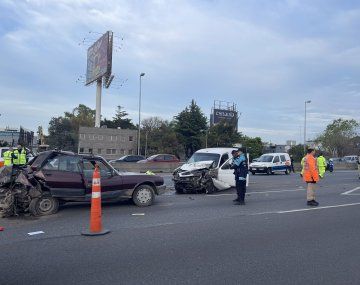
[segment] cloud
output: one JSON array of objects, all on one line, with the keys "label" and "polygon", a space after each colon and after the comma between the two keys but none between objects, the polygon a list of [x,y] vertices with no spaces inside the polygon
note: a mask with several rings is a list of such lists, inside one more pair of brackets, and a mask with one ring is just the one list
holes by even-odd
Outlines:
[{"label": "cloud", "polygon": [[143,79],[142,118],[149,116],[161,116],[165,119],[170,119],[186,107],[193,97],[205,113],[209,114],[214,100],[235,102],[242,114],[239,126],[241,131],[250,135],[261,135],[264,140],[270,140],[280,143],[288,139],[296,139],[303,123],[304,100],[313,100],[309,107],[309,134],[314,135],[320,131],[337,116],[359,118],[360,73],[358,36],[359,8],[350,4],[302,1],[218,1],[78,1],[62,0],[56,1],[1,1],[0,11],[4,24],[0,31],[0,51],[2,55],[0,74],[0,94],[6,94],[6,102],[19,103],[20,108],[7,116],[6,122],[19,124],[23,115],[37,120],[28,119],[22,123],[35,130],[39,123],[45,127],[52,116],[71,110],[81,102],[93,108],[95,104],[95,86],[84,87],[75,80],[86,72],[86,48],[106,30],[112,30],[116,36],[113,60],[114,87],[127,79],[120,89],[104,90],[102,111],[106,118],[112,117],[117,105],[123,106],[133,120],[137,122],[140,71],[147,73]]}]

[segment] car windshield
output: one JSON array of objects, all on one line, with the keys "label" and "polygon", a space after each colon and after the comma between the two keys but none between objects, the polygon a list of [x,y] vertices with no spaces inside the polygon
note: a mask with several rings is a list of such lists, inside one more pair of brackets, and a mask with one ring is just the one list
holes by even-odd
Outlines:
[{"label": "car windshield", "polygon": [[211,161],[211,160],[215,162],[215,165],[219,165],[218,164],[220,158],[220,154],[210,153],[194,153],[188,161],[188,163],[191,163],[205,161]]},{"label": "car windshield", "polygon": [[273,160],[273,156],[271,155],[264,155],[260,157],[258,161],[261,162],[271,162]]}]

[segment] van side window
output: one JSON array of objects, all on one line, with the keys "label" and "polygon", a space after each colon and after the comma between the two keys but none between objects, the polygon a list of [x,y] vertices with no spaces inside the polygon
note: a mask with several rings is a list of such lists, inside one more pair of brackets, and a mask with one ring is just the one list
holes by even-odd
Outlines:
[{"label": "van side window", "polygon": [[285,155],[281,155],[280,158],[281,158],[281,162],[285,162],[286,160]]},{"label": "van side window", "polygon": [[227,154],[223,154],[220,161],[220,166],[228,160],[229,158],[228,154],[226,153]]},{"label": "van side window", "polygon": [[279,156],[276,156],[273,161],[273,163],[278,163],[280,161]]}]

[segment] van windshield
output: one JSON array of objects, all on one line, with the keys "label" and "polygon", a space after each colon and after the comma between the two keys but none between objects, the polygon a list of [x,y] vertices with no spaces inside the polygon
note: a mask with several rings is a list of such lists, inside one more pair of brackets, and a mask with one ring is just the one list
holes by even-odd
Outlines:
[{"label": "van windshield", "polygon": [[272,162],[273,158],[273,156],[271,155],[264,155],[260,157],[258,161],[261,162]]},{"label": "van windshield", "polygon": [[188,161],[187,163],[191,163],[205,161],[214,161],[216,166],[217,166],[220,158],[220,154],[210,153],[194,153]]}]

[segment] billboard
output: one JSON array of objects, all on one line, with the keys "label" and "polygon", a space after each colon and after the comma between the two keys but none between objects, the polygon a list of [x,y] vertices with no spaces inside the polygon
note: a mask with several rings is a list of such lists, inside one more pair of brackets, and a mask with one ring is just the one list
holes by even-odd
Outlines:
[{"label": "billboard", "polygon": [[108,31],[95,42],[92,46],[88,48],[87,55],[87,64],[86,81],[85,85],[88,85],[93,82],[103,77],[104,76],[109,77],[111,73],[112,61],[112,32]]},{"label": "billboard", "polygon": [[214,109],[213,110],[212,119],[212,123],[215,124],[219,123],[220,121],[225,120],[233,123],[237,125],[237,111],[230,110]]}]

